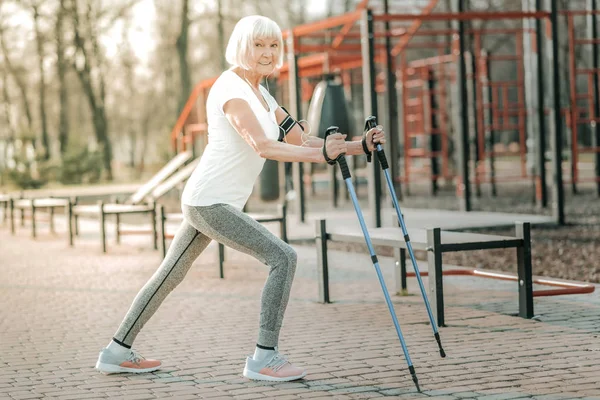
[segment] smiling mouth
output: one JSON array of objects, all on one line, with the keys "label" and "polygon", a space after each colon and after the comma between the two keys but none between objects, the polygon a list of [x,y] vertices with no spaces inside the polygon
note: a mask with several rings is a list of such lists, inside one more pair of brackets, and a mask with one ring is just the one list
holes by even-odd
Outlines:
[{"label": "smiling mouth", "polygon": [[259,62],[260,65],[266,66],[271,65],[271,62],[264,64],[266,63],[261,63]]}]

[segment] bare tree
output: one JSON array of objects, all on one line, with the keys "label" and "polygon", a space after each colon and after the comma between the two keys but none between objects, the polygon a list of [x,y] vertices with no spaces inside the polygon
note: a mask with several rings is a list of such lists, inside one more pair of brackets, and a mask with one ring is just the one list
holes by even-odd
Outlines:
[{"label": "bare tree", "polygon": [[59,0],[59,3],[55,25],[56,54],[57,58],[56,65],[58,81],[59,120],[58,131],[58,136],[60,147],[60,152],[63,156],[67,150],[69,141],[69,121],[68,100],[67,81],[66,83],[67,64],[65,57],[64,26],[64,21],[66,13],[66,0]]},{"label": "bare tree", "polygon": [[29,5],[33,14],[34,26],[36,41],[36,45],[38,56],[39,86],[39,110],[41,123],[42,145],[44,149],[43,159],[47,160],[50,159],[51,153],[51,149],[48,128],[46,108],[45,103],[46,94],[45,71],[44,66],[45,60],[44,41],[44,35],[41,30],[40,25],[40,7],[42,2],[32,0]]},{"label": "bare tree", "polygon": [[180,113],[183,108],[192,89],[191,77],[188,58],[189,26],[190,28],[189,7],[189,0],[182,0],[181,6],[180,27],[180,32],[176,42],[177,51],[179,59],[179,63],[181,88],[178,110]]},{"label": "bare tree", "polygon": [[0,70],[2,74],[2,92],[4,120],[6,124],[6,132],[8,137],[3,138],[0,140],[4,140],[3,153],[0,159],[4,160],[0,167],[0,185],[4,185],[5,175],[4,170],[8,163],[7,163],[9,156],[9,149],[14,145],[15,133],[11,115],[11,99],[8,86],[8,75],[6,70],[3,68]]},{"label": "bare tree", "polygon": [[124,111],[125,115],[121,130],[126,131],[129,141],[129,156],[128,163],[131,168],[135,168],[138,144],[137,137],[137,132],[135,119],[137,116],[135,111],[137,104],[137,100],[135,67],[138,62],[129,41],[128,35],[131,25],[131,19],[128,14],[124,19],[124,25],[122,30],[121,43],[121,69],[123,72],[125,94],[121,98],[122,105],[118,108]]},{"label": "bare tree", "polygon": [[[103,151],[103,161],[107,179],[112,181],[113,177],[111,162],[113,157],[112,146],[108,134],[108,120],[106,115],[105,102],[106,94],[104,77],[99,64],[100,55],[98,43],[98,37],[94,35],[93,9],[92,2],[88,0],[86,13],[81,14],[79,11],[78,0],[70,0],[70,10],[76,54],[72,64],[76,71],[85,94],[87,98],[92,117],[96,139]],[[85,29],[88,35],[83,34]],[[93,82],[96,75],[96,83]]]},{"label": "bare tree", "polygon": [[225,19],[223,11],[223,0],[217,0],[217,22],[218,44],[219,48],[221,51],[220,64],[221,70],[226,70],[225,48],[225,44],[224,19]]},{"label": "bare tree", "polygon": [[13,62],[9,47],[8,47],[6,38],[7,34],[6,28],[2,25],[0,25],[0,47],[2,50],[4,58],[4,63],[8,72],[16,84],[20,92],[23,109],[27,123],[27,129],[29,134],[33,133],[33,118],[28,93],[27,85],[25,81],[24,76],[26,73],[23,68],[17,65]]}]

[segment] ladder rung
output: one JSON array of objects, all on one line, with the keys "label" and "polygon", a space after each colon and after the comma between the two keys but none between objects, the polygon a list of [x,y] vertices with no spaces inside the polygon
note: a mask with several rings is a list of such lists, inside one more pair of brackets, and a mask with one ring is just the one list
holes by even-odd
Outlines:
[{"label": "ladder rung", "polygon": [[600,39],[575,39],[574,42],[576,44],[600,44]]},{"label": "ladder rung", "polygon": [[587,68],[587,69],[576,68],[575,71],[576,74],[596,74],[600,73],[600,69]]}]

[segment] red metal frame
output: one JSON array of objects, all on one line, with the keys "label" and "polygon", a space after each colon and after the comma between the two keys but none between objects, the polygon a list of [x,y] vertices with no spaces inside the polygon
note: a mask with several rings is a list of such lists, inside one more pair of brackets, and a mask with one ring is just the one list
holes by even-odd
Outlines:
[{"label": "red metal frame", "polygon": [[[571,148],[570,150],[571,156],[570,179],[571,183],[576,184],[582,182],[598,182],[600,179],[594,176],[588,177],[580,177],[579,158],[581,153],[595,153],[600,152],[600,146],[584,146],[579,144],[579,126],[582,124],[595,124],[600,123],[600,115],[596,115],[594,108],[594,85],[593,83],[594,75],[600,75],[600,69],[586,68],[582,68],[577,65],[575,53],[578,45],[600,44],[600,39],[581,39],[577,38],[575,27],[576,25],[576,17],[586,17],[593,14],[599,15],[600,11],[593,12],[589,11],[564,11],[561,13],[567,20],[567,24],[569,51],[568,59],[569,67],[569,91],[570,107],[565,111],[567,124],[570,134]],[[577,81],[579,76],[585,76],[588,83],[584,92],[578,92]],[[579,103],[585,103],[582,107]]]},{"label": "red metal frame", "polygon": [[[420,177],[430,180],[431,174],[419,175],[412,162],[420,157],[432,157],[429,151],[412,147],[410,139],[418,134],[418,130],[442,135],[443,139],[440,154],[442,169],[441,176],[451,179],[454,174],[450,167],[448,150],[449,132],[445,108],[447,92],[444,88],[453,83],[453,78],[447,65],[456,61],[456,51],[443,55],[443,45],[436,40],[438,36],[453,36],[457,33],[452,29],[420,29],[423,23],[431,21],[521,19],[528,18],[549,19],[549,12],[524,12],[514,11],[496,12],[472,11],[461,13],[432,13],[439,0],[432,0],[422,8],[420,15],[405,13],[376,14],[372,17],[376,23],[404,21],[410,23],[403,27],[393,27],[390,32],[375,32],[376,40],[389,36],[394,40],[392,54],[399,56],[398,71],[407,86],[403,97],[405,113],[404,117],[405,135],[404,173],[401,180],[407,182]],[[524,92],[523,49],[524,29],[488,29],[467,31],[473,36],[475,64],[478,68],[475,90],[480,94],[487,88],[492,91],[492,102],[479,101],[475,113],[475,121],[478,133],[479,159],[473,179],[477,184],[492,181],[486,161],[490,157],[511,155],[519,157],[520,169],[517,174],[508,175],[499,173],[494,182],[528,179],[525,120],[527,116]],[[302,98],[306,100],[313,85],[305,83],[305,78],[319,77],[326,72],[346,71],[362,67],[361,46],[356,40],[360,35],[355,26],[368,6],[368,0],[362,0],[352,12],[292,28],[284,32],[284,38],[293,35],[296,42],[303,37],[333,37],[329,45],[296,44],[296,54],[302,55],[298,60],[298,71],[302,84]],[[578,147],[578,124],[600,123],[600,116],[594,115],[591,88],[590,84],[586,92],[578,94],[576,84],[570,83],[569,92],[572,107],[564,111],[571,135],[573,165],[571,175],[572,182],[583,181],[578,168],[579,154],[586,152],[600,152],[600,147]],[[209,89],[216,77],[201,82],[195,87],[171,133],[172,147],[178,151],[187,149],[194,138],[206,131],[206,123],[201,110],[194,111],[194,107],[203,104]],[[591,40],[575,38],[574,18],[590,15],[591,11],[564,11],[569,35],[569,70],[572,82],[579,76],[586,76],[589,82],[600,70],[583,69],[575,65],[574,49],[579,45],[589,45]],[[431,95],[426,91],[408,87],[428,69],[433,70],[437,78],[443,80],[439,82],[440,111],[432,111],[425,101],[419,105],[416,97]],[[492,34],[514,36],[516,53],[511,55],[490,55],[485,58],[481,55],[483,36]],[[486,150],[485,135],[489,129],[518,131],[518,151],[506,151]],[[486,62],[501,63],[511,62],[518,64],[516,80],[500,82],[489,80],[485,66]],[[428,48],[439,52],[437,57],[408,61],[406,53],[414,49]],[[440,126],[437,132],[433,132],[424,125],[423,114],[437,113]],[[376,42],[376,64],[385,62],[385,52],[382,44]],[[287,80],[289,68],[286,63],[279,72],[279,81]],[[504,101],[512,91],[516,91],[516,101]],[[378,77],[377,92],[385,89],[382,78]],[[486,123],[485,112],[491,113],[491,123]],[[587,106],[578,106],[577,102],[584,102]]]},{"label": "red metal frame", "polygon": [[[557,287],[561,287],[563,289],[543,290],[533,290],[533,296],[536,297],[576,294],[582,294],[593,293],[596,287],[592,284],[583,284],[546,279],[534,279],[533,284]],[[504,274],[480,270],[478,269],[455,269],[453,270],[445,270],[441,273],[445,276],[471,276],[494,279],[514,281],[518,281],[518,277],[513,275]],[[415,272],[408,272],[407,277],[415,277]],[[424,271],[420,272],[420,276],[428,276],[428,272]]]},{"label": "red metal frame", "polygon": [[[517,180],[528,177],[526,140],[527,136],[526,126],[527,108],[525,103],[524,78],[523,29],[494,29],[485,31],[477,30],[472,31],[474,38],[474,47],[477,69],[476,90],[481,96],[487,87],[492,93],[491,103],[486,99],[481,99],[476,106],[477,136],[479,163],[476,167],[475,183]],[[501,34],[515,36],[516,55],[483,55],[482,36],[488,34],[500,35]],[[491,177],[485,163],[487,158],[497,156],[518,156],[520,164],[520,175]],[[506,150],[498,151],[494,149],[486,150],[486,136],[492,130],[499,135],[516,131],[519,138],[517,151]],[[494,62],[514,62],[517,67],[517,79],[509,81],[492,81],[487,65]],[[508,102],[510,89],[517,90],[517,102]],[[486,124],[485,112],[491,113],[491,124]],[[514,117],[518,118],[516,124],[509,121]]]}]

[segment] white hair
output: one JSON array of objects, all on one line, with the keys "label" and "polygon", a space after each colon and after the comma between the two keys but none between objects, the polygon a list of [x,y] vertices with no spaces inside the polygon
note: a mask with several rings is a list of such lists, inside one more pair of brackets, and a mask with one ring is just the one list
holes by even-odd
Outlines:
[{"label": "white hair", "polygon": [[229,40],[225,53],[226,61],[234,67],[240,67],[247,70],[250,69],[248,62],[250,58],[250,54],[255,39],[276,39],[278,42],[279,56],[275,67],[280,68],[283,64],[283,41],[281,29],[274,21],[266,17],[257,15],[241,18],[234,28]]}]

